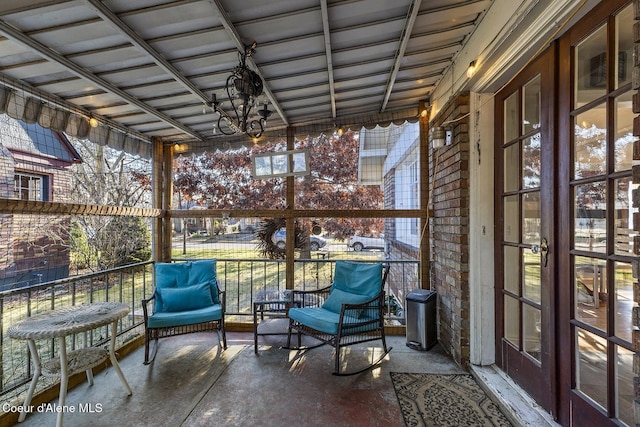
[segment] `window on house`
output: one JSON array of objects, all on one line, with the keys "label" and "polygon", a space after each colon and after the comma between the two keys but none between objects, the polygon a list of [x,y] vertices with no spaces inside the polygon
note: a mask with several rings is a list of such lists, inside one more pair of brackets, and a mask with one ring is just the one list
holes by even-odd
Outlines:
[{"label": "window on house", "polygon": [[48,176],[23,173],[16,173],[14,176],[14,198],[22,200],[48,201]]}]

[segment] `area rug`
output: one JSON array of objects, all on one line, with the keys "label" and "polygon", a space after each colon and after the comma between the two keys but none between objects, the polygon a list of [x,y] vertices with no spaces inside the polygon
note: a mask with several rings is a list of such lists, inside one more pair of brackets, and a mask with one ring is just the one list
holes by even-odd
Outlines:
[{"label": "area rug", "polygon": [[452,374],[448,375],[440,374],[400,373],[392,372],[391,377],[406,426],[433,426],[437,427],[482,426],[508,426],[512,425],[500,410],[488,397],[476,382],[470,374]]}]

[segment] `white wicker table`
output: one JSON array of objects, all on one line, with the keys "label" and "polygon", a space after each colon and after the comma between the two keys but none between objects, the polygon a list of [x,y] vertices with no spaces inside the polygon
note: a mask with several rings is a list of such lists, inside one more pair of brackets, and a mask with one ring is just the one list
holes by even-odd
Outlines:
[{"label": "white wicker table", "polygon": [[[35,316],[9,327],[6,334],[13,339],[27,340],[34,366],[33,378],[24,403],[25,408],[29,407],[39,376],[60,376],[60,385],[59,406],[64,408],[67,392],[68,380],[70,376],[85,370],[89,384],[93,384],[92,368],[110,359],[112,364],[129,395],[132,391],[118,363],[115,353],[115,339],[117,331],[117,321],[129,313],[129,306],[116,302],[104,302],[61,308],[48,313]],[[77,333],[89,331],[108,324],[112,326],[109,350],[93,347],[87,347],[67,352],[66,345],[66,337]],[[42,364],[34,340],[59,338],[59,357]],[[62,427],[64,411],[58,411],[56,426]],[[20,413],[19,422],[24,421],[27,411]]]}]

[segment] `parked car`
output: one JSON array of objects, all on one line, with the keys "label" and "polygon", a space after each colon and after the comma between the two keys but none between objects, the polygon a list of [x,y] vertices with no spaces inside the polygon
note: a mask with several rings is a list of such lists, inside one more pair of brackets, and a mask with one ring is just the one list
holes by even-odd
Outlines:
[{"label": "parked car", "polygon": [[[272,239],[275,245],[280,249],[285,249],[286,245],[286,229],[280,229],[274,233]],[[311,251],[316,251],[323,247],[327,245],[327,240],[319,236],[311,235],[309,244]]]},{"label": "parked car", "polygon": [[374,237],[372,236],[368,237],[357,235],[352,236],[349,238],[348,245],[349,247],[354,249],[354,251],[358,252],[364,249],[374,249],[385,250],[385,243],[384,234],[381,234],[380,237]]}]

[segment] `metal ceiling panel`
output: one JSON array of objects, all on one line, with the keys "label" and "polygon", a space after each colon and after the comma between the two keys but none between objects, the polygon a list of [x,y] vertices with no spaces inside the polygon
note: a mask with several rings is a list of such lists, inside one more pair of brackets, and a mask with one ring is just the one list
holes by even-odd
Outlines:
[{"label": "metal ceiling panel", "polygon": [[264,79],[265,93],[260,99],[274,112],[268,121],[265,136],[280,135],[287,125],[323,128],[338,123],[353,123],[365,115],[368,121],[388,122],[390,115],[415,120],[419,100],[426,100],[482,18],[493,0],[275,0],[267,2],[260,0],[76,0],[61,2],[46,0],[3,0],[0,4],[0,84],[21,93],[17,100],[34,97],[76,114],[97,116],[101,122],[146,142],[157,135],[169,142],[192,142],[194,146],[221,146],[230,138],[212,131],[218,117],[208,105],[214,92],[225,111],[231,112],[224,85],[232,69],[238,65],[238,51],[245,45],[257,41],[256,53],[248,60],[248,65]]}]

